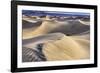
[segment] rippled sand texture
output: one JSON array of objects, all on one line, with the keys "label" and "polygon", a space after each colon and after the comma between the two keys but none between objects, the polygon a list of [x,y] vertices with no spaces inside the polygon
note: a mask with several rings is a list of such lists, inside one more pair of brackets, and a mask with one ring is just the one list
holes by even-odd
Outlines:
[{"label": "rippled sand texture", "polygon": [[76,20],[72,19],[70,20],[68,19],[61,21],[54,19],[49,19],[49,18],[47,15],[46,17],[41,19],[34,19],[27,17],[23,17],[23,52],[22,50],[23,58],[23,62],[40,61],[49,61],[70,60],[85,59],[89,59],[90,57],[90,25],[89,21],[82,20],[78,19]]}]

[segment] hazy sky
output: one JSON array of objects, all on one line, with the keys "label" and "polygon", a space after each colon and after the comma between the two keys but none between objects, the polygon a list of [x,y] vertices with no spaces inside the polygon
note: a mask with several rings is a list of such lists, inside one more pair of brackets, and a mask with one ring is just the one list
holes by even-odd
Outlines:
[{"label": "hazy sky", "polygon": [[73,16],[90,16],[90,14],[89,13],[85,13],[75,12],[62,12],[50,11],[39,11],[27,10],[22,10],[22,14],[25,15],[33,16],[31,15],[39,16],[46,15],[59,16],[70,16],[68,15]]}]

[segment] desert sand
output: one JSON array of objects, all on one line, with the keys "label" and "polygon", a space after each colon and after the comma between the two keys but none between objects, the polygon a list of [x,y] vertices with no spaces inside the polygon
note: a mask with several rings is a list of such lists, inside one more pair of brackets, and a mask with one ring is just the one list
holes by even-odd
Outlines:
[{"label": "desert sand", "polygon": [[[77,20],[73,20],[69,21],[69,20],[62,21],[58,21],[55,19],[51,20],[51,19],[48,18],[50,17],[46,17],[44,20],[43,18],[41,24],[40,22],[40,18],[39,21],[35,20],[34,19],[34,23],[32,20],[30,21],[24,19],[24,21],[26,21],[31,24],[34,24],[30,26],[32,27],[27,28],[23,28],[23,47],[30,49],[32,49],[34,51],[38,51],[40,50],[36,48],[38,44],[43,44],[41,53],[42,51],[43,56],[41,57],[40,58],[39,56],[37,61],[45,61],[41,59],[43,58],[42,57],[45,57],[47,61],[69,60],[85,59],[89,59],[90,57],[90,38],[89,40],[90,36],[89,37],[90,33],[89,31],[91,29],[89,28],[90,26],[89,21],[85,22],[86,21]],[[36,56],[36,57],[40,54],[38,53],[34,55]],[[37,60],[35,59],[31,59],[31,61],[35,61]],[[37,26],[33,25],[36,24],[37,24]],[[34,54],[34,52],[32,53]],[[28,55],[30,55],[29,53]],[[32,58],[31,56],[30,58]],[[35,22],[36,21],[38,22]],[[23,25],[24,27],[24,24]]]}]

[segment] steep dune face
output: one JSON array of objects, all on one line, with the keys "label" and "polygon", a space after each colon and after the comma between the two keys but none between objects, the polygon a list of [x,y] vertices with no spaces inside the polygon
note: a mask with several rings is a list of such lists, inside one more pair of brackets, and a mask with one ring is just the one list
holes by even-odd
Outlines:
[{"label": "steep dune face", "polygon": [[[51,61],[56,60],[67,60],[74,59],[72,60],[81,59],[85,59],[89,58],[89,50],[86,50],[86,48],[84,48],[87,47],[89,44],[90,43],[84,40],[79,40],[75,39],[74,41],[74,39],[70,37],[65,36],[60,40],[58,40],[54,42],[50,43],[46,43],[44,46],[44,50],[43,50],[47,59],[47,60]],[[86,46],[84,47],[84,44]],[[87,43],[85,44],[83,43]]]}]

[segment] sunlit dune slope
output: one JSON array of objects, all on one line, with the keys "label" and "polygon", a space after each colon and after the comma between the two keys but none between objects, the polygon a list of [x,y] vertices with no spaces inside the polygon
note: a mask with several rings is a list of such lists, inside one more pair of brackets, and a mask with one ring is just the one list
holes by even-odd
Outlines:
[{"label": "sunlit dune slope", "polygon": [[[73,60],[78,59],[85,59],[89,58],[89,50],[85,50],[87,49],[85,47],[86,47],[88,47],[89,43],[88,41],[84,40],[75,39],[74,41],[74,39],[70,37],[64,36],[65,37],[61,38],[62,39],[54,42],[48,43],[47,42],[44,46],[44,49],[43,50],[47,59],[51,61],[54,60],[66,60],[75,59]],[[84,44],[85,46],[84,48]]]}]

